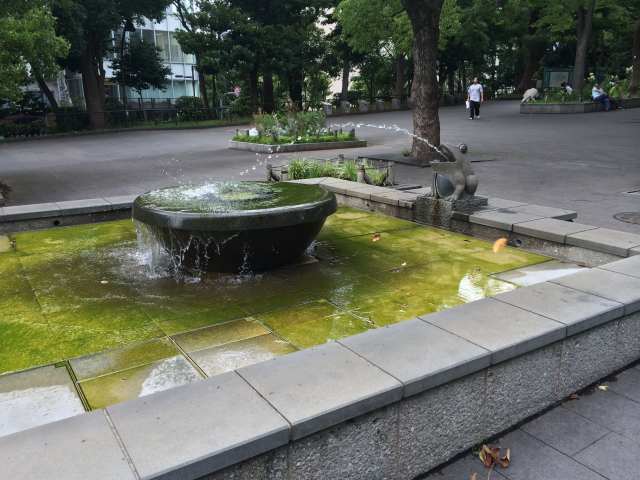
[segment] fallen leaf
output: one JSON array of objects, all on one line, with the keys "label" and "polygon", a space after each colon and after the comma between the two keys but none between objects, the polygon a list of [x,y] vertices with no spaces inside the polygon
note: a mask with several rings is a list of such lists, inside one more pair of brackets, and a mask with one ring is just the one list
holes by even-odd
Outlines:
[{"label": "fallen leaf", "polygon": [[372,242],[376,242],[380,240],[381,238],[381,237],[380,233],[374,233],[372,237]]},{"label": "fallen leaf", "polygon": [[400,265],[403,267],[405,267],[407,264],[407,262],[404,262]]},{"label": "fallen leaf", "polygon": [[483,444],[481,448],[479,453],[479,457],[483,464],[486,468],[490,468],[498,461],[500,449],[496,447],[491,447],[485,444]]},{"label": "fallen leaf", "polygon": [[508,467],[510,463],[510,448],[507,448],[504,455],[502,456],[498,459],[498,463],[503,469]]},{"label": "fallen leaf", "polygon": [[597,388],[602,391],[607,391],[609,387],[607,386],[609,385],[598,385],[598,387]]},{"label": "fallen leaf", "polygon": [[573,393],[569,395],[568,399],[571,400],[576,400],[580,397],[579,396],[577,393]]},{"label": "fallen leaf", "polygon": [[499,238],[494,242],[493,247],[493,251],[494,253],[498,253],[507,246],[507,242],[508,242],[507,238]]}]

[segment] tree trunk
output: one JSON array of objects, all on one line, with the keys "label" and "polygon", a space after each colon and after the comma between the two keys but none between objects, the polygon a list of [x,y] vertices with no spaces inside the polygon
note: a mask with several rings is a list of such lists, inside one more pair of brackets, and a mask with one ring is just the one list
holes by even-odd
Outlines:
[{"label": "tree trunk", "polygon": [[250,107],[252,113],[258,113],[258,73],[257,68],[253,68],[249,74],[248,82],[249,98]]},{"label": "tree trunk", "polygon": [[51,109],[54,113],[58,111],[59,107],[56,99],[54,95],[49,88],[45,80],[41,74],[35,72],[34,76],[39,87],[41,91],[45,96],[50,105]]},{"label": "tree trunk", "polygon": [[[206,87],[206,75],[201,67],[196,66],[195,69],[198,75],[198,80],[199,88],[198,88],[203,105],[208,116],[211,117],[211,111],[210,104]],[[197,64],[197,57],[196,62]]]},{"label": "tree trunk", "polygon": [[395,80],[393,93],[393,97],[399,100],[403,99],[405,95],[404,90],[406,81],[405,72],[405,59],[403,55],[398,55],[395,60]]},{"label": "tree trunk", "polygon": [[263,72],[263,110],[268,113],[273,113],[275,109],[274,94],[273,75],[270,68],[265,68]]},{"label": "tree trunk", "polygon": [[517,88],[518,93],[522,93],[528,89],[534,87],[533,76],[539,68],[544,52],[541,53],[528,47],[525,65],[519,82]]},{"label": "tree trunk", "polygon": [[429,161],[438,156],[434,149],[440,145],[439,100],[439,93],[437,77],[437,65],[439,26],[439,21],[443,0],[402,0],[411,22],[414,35],[413,55],[414,67],[412,93],[414,133],[417,137],[427,140],[431,145],[417,138],[413,139],[412,153],[414,157],[420,161]]},{"label": "tree trunk", "polygon": [[289,94],[292,101],[294,105],[298,111],[302,111],[303,107],[303,73],[300,69],[289,73],[288,79],[289,87]]},{"label": "tree trunk", "polygon": [[101,129],[105,127],[104,102],[104,90],[96,66],[93,61],[88,52],[84,52],[80,60],[80,71],[82,75],[83,88],[87,113],[88,113],[91,128],[96,129]]},{"label": "tree trunk", "polygon": [[351,66],[349,61],[345,60],[343,64],[342,75],[342,81],[340,101],[348,101],[348,96]]},{"label": "tree trunk", "polygon": [[578,8],[577,15],[577,36],[576,51],[574,67],[574,87],[580,96],[584,84],[586,65],[586,60],[590,38],[591,39],[593,14],[595,9],[596,0],[589,0],[586,7],[582,5]]},{"label": "tree trunk", "polygon": [[632,76],[629,88],[629,92],[631,96],[636,96],[640,88],[640,18],[636,20],[634,34],[632,53],[633,61],[633,69]]}]

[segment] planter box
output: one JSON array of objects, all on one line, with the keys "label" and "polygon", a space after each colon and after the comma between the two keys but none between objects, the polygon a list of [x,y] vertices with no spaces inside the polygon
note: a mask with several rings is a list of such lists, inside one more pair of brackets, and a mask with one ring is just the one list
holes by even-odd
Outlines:
[{"label": "planter box", "polygon": [[319,150],[328,150],[350,148],[366,147],[368,142],[361,140],[326,142],[298,144],[284,144],[280,145],[260,144],[248,142],[241,142],[231,140],[229,144],[229,148],[239,150],[270,154],[271,153],[282,153],[306,151]]},{"label": "planter box", "polygon": [[[565,114],[588,113],[596,112],[604,110],[602,104],[593,102],[587,103],[550,103],[546,104],[534,103],[526,103],[520,105],[520,114]],[[640,108],[640,98],[623,99],[615,100],[620,107],[627,108]]]}]

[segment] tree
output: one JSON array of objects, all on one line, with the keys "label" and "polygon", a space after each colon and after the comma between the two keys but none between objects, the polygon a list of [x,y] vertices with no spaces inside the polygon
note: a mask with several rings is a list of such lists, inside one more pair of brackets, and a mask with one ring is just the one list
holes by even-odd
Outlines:
[{"label": "tree", "polygon": [[155,20],[163,18],[165,10],[170,4],[172,0],[140,0],[134,1],[112,0],[53,0],[53,13],[57,20],[57,30],[70,44],[69,56],[65,59],[64,66],[81,73],[86,106],[92,128],[101,128],[105,127],[104,104],[105,93],[104,88],[105,78],[104,59],[114,48],[112,38],[112,34],[134,24],[142,25],[146,19]]},{"label": "tree", "polygon": [[412,155],[420,161],[432,160],[435,153],[433,147],[437,148],[440,144],[439,101],[439,87],[437,77],[438,43],[439,39],[439,22],[444,0],[401,0],[404,6],[411,22],[414,37],[413,46],[413,65],[414,69],[412,87],[413,116],[414,130],[415,135],[412,147]]},{"label": "tree", "polygon": [[632,76],[629,88],[629,93],[635,96],[638,92],[640,88],[640,18],[637,18],[635,22],[633,38],[632,59]]},{"label": "tree", "polygon": [[122,55],[115,58],[112,63],[115,79],[120,83],[137,91],[139,97],[142,101],[142,91],[151,88],[164,89],[167,83],[167,76],[171,74],[171,69],[163,65],[160,55],[159,49],[153,44],[134,38],[130,42]]},{"label": "tree", "polygon": [[406,79],[405,75],[407,58],[411,55],[413,36],[409,19],[402,5],[399,0],[342,0],[338,6],[336,13],[343,30],[343,36],[350,47],[356,52],[365,56],[362,60],[371,60],[377,63],[380,56],[389,58],[393,62],[394,74],[393,97],[400,99],[405,96],[405,89]]},{"label": "tree", "polygon": [[[69,46],[65,40],[55,34],[55,20],[44,2],[32,0],[15,1],[5,0],[0,7],[0,79],[0,99],[18,100],[23,96],[20,87],[24,85],[31,75],[39,83],[44,83],[44,78],[55,75],[57,71],[57,58],[66,56]],[[57,105],[54,96],[50,95],[48,99],[54,109]]]}]

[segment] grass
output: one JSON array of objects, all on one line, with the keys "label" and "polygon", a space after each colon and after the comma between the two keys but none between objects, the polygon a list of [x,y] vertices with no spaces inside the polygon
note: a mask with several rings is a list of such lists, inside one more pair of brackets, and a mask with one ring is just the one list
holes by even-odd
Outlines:
[{"label": "grass", "polygon": [[336,134],[314,136],[310,135],[301,136],[296,138],[291,136],[267,136],[263,135],[259,136],[251,136],[244,134],[238,134],[233,137],[233,141],[272,145],[295,144],[318,143],[338,142],[359,140],[347,133],[338,133]]},{"label": "grass", "polygon": [[[323,161],[303,159],[296,159],[291,161],[288,167],[288,172],[289,178],[293,180],[310,178],[325,177],[329,177],[338,178],[351,181],[357,181],[357,177],[358,165],[355,160],[347,160],[341,163],[329,161]],[[375,185],[384,185],[386,178],[386,171],[374,167],[367,163],[365,163],[365,170],[371,181]]]}]

